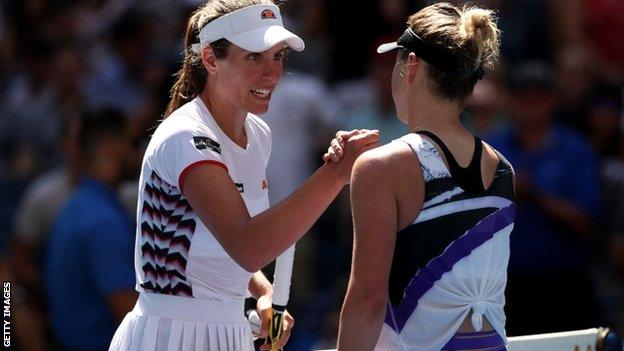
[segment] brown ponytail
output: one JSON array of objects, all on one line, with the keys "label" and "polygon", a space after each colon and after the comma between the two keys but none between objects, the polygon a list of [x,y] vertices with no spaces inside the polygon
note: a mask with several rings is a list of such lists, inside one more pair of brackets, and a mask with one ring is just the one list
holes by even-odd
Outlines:
[{"label": "brown ponytail", "polygon": [[206,82],[206,71],[203,66],[200,54],[193,52],[190,47],[196,40],[199,32],[198,25],[197,26],[200,12],[198,10],[193,13],[188,22],[184,38],[184,57],[182,67],[175,75],[176,80],[170,91],[170,100],[165,113],[165,118],[169,116],[174,111],[184,104],[193,99],[201,92]]}]

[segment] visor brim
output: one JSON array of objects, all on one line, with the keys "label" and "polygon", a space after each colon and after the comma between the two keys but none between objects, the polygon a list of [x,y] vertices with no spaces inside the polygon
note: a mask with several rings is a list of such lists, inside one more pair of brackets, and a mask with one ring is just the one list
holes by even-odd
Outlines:
[{"label": "visor brim", "polygon": [[225,38],[242,49],[252,52],[262,52],[267,50],[284,41],[292,50],[299,52],[303,51],[305,47],[304,41],[298,36],[281,26],[275,25],[270,25],[257,28],[227,37]]},{"label": "visor brim", "polygon": [[380,45],[377,49],[377,53],[385,53],[402,47],[396,42],[390,42],[392,43],[387,43]]}]

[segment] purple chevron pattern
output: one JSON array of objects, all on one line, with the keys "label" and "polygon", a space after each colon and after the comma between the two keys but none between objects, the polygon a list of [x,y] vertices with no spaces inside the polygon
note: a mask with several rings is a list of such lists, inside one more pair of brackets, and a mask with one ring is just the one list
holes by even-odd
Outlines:
[{"label": "purple chevron pattern", "polygon": [[141,285],[146,291],[172,295],[192,297],[192,290],[189,282],[187,282],[185,273],[191,241],[197,224],[193,218],[194,213],[188,202],[177,188],[164,181],[153,171],[144,189],[141,219],[141,237],[142,269],[146,279]]}]

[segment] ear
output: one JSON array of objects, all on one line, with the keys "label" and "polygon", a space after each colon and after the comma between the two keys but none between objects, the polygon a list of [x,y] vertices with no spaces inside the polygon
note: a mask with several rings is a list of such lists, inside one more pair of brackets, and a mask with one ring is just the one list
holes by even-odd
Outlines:
[{"label": "ear", "polygon": [[414,52],[410,52],[407,59],[406,66],[406,72],[408,80],[410,84],[414,81],[417,75],[419,67],[423,66],[420,63],[420,59]]},{"label": "ear", "polygon": [[201,53],[202,57],[202,62],[209,74],[217,74],[216,58],[213,50],[211,46],[207,45],[202,51]]}]

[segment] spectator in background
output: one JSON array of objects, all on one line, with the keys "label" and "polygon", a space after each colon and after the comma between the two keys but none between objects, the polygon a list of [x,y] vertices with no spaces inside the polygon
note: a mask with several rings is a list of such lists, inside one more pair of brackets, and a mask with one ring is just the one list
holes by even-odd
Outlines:
[{"label": "spectator in background", "polygon": [[622,93],[619,87],[604,85],[595,88],[589,103],[587,113],[587,131],[589,140],[595,151],[601,160],[618,156],[620,151],[619,146],[621,137],[622,108],[623,104],[622,99]]},{"label": "spectator in background", "polygon": [[[70,119],[64,124],[59,142],[59,148],[65,156],[64,163],[41,175],[33,180],[26,189],[15,211],[12,244],[13,253],[11,257],[16,282],[22,286],[27,294],[25,297],[30,305],[39,315],[37,322],[42,328],[45,321],[46,310],[44,293],[42,283],[42,256],[49,233],[59,212],[73,192],[75,186],[79,179],[79,152],[77,142],[79,123],[78,119]],[[32,330],[32,325],[27,328]]]},{"label": "spectator in background", "polygon": [[605,212],[604,215],[605,219],[604,226],[606,237],[606,250],[602,251],[608,261],[609,265],[607,270],[604,288],[607,292],[607,300],[607,306],[611,307],[608,311],[612,326],[619,326],[618,332],[624,333],[624,142],[620,136],[617,156],[604,161],[601,170],[601,181]]},{"label": "spectator in background", "polygon": [[317,166],[318,156],[326,149],[327,145],[318,143],[319,139],[324,140],[333,135],[335,121],[331,120],[335,105],[333,98],[326,86],[316,78],[299,72],[289,73],[283,76],[272,95],[269,110],[262,116],[271,129],[273,140],[272,152],[267,170],[267,175],[269,183],[269,197],[272,204],[276,204],[285,198],[298,188],[313,172]]},{"label": "spectator in background", "polygon": [[591,58],[581,45],[570,45],[560,49],[557,53],[554,64],[555,76],[555,87],[558,97],[557,105],[554,115],[554,120],[575,129],[582,134],[587,133],[587,114],[592,92],[595,82],[596,67]]},{"label": "spectator in background", "polygon": [[85,96],[88,102],[88,106],[96,108],[104,106],[112,106],[120,110],[127,116],[134,116],[148,99],[148,90],[143,81],[143,76],[148,65],[145,59],[151,47],[149,38],[151,29],[150,23],[141,13],[129,12],[122,17],[111,27],[108,47],[102,48],[102,52],[96,52],[93,56],[93,66],[91,74],[87,79]]},{"label": "spectator in background", "polygon": [[[344,20],[353,15],[354,5],[347,1],[340,1],[324,0],[327,8],[327,25],[334,44],[330,52],[330,73],[332,78],[336,80],[349,80],[356,79],[365,74],[369,60],[365,59],[371,55],[375,39],[382,35],[398,32],[404,28],[406,16],[416,8],[428,2],[424,0],[359,0],[357,7],[357,23],[367,24],[358,26],[355,32],[354,24]],[[343,45],[337,43],[349,43],[349,45]]]},{"label": "spectator in background", "polygon": [[497,81],[486,76],[484,79],[477,82],[472,95],[469,97],[465,113],[465,118],[464,123],[471,132],[480,137],[493,134],[502,130],[507,127],[508,119],[506,108],[507,94],[505,87]]},{"label": "spectator in background", "polygon": [[622,101],[622,96],[605,95],[597,99],[590,110],[590,124],[592,128],[591,142],[600,153],[601,157],[600,172],[603,218],[599,245],[595,247],[596,259],[601,264],[596,272],[597,279],[600,284],[597,293],[610,326],[614,327],[620,333],[624,333],[624,167],[624,140],[621,127]]},{"label": "spectator in background", "polygon": [[306,55],[297,55],[288,58],[288,66],[299,72],[304,72],[324,81],[329,80],[330,63],[328,59],[329,54],[332,47],[332,39],[329,35],[328,24],[329,14],[327,10],[327,5],[324,0],[309,0],[303,1],[288,2],[288,6],[281,6],[285,10],[284,19],[288,27],[292,27],[304,37],[306,42]]},{"label": "spectator in background", "polygon": [[555,0],[549,0],[552,23],[553,42],[559,46],[571,45],[580,45],[591,58],[592,65],[596,67],[599,74],[603,79],[612,83],[620,83],[624,77],[624,42],[622,38],[624,34],[624,2],[616,0],[568,0],[563,7],[562,2]]},{"label": "spectator in background", "polygon": [[0,120],[0,138],[3,142],[2,151],[7,153],[8,165],[14,160],[26,161],[29,157],[29,165],[24,170],[27,176],[31,176],[50,166],[51,161],[57,160],[57,148],[55,147],[61,123],[58,99],[62,91],[57,91],[52,84],[52,78],[54,71],[51,63],[58,51],[57,47],[41,38],[37,38],[30,43],[21,45],[18,51],[18,59],[23,62],[7,77],[5,94],[0,97],[0,109],[2,113]]},{"label": "spectator in background", "polygon": [[581,137],[569,129],[555,125],[552,120],[555,101],[551,71],[544,63],[524,63],[512,72],[512,125],[510,129],[486,139],[507,157],[516,170],[516,190],[518,201],[516,225],[511,238],[511,253],[507,293],[507,329],[510,335],[541,333],[588,328],[597,325],[597,314],[592,285],[588,276],[589,253],[588,249],[593,221],[599,207],[597,166],[594,153]]},{"label": "spectator in background", "polygon": [[[335,123],[331,118],[335,105],[332,96],[326,86],[316,78],[299,72],[292,74],[285,74],[273,92],[268,112],[262,116],[271,129],[272,139],[271,155],[267,169],[267,178],[269,186],[269,197],[271,205],[277,204],[297,189],[313,172],[319,165],[319,156],[327,146],[319,144],[319,140],[326,140],[332,137]],[[293,285],[293,293],[298,292],[304,294],[310,293],[315,283],[313,277],[317,266],[309,260],[320,238],[316,235],[303,237],[297,244],[297,259],[300,263],[294,266],[294,273],[297,284]]]},{"label": "spectator in background", "polygon": [[[319,166],[320,156],[327,146],[318,142],[333,136],[332,130],[336,129],[334,97],[325,85],[316,77],[285,69],[289,74],[284,74],[272,95],[269,110],[262,117],[270,127],[272,136],[271,154],[267,170],[269,197],[271,205],[277,204],[297,189],[313,172]],[[289,349],[308,349],[306,334],[316,338],[322,308],[316,302],[324,303],[325,299],[315,296],[317,292],[325,296],[328,286],[322,284],[321,280],[334,282],[337,277],[336,253],[341,255],[340,259],[344,259],[346,250],[336,251],[336,239],[340,234],[339,225],[335,220],[338,216],[337,206],[331,204],[320,220],[309,230],[315,234],[305,236],[297,242],[296,261],[293,267],[293,282],[289,309],[296,315],[301,315],[313,304],[316,309],[310,317],[297,322],[297,329],[289,342]],[[310,48],[306,39],[306,51]],[[309,57],[314,55],[292,55]]]},{"label": "spectator in background", "polygon": [[84,174],[75,192],[69,199],[57,218],[49,239],[45,260],[45,282],[53,330],[62,347],[71,350],[106,350],[117,325],[136,300],[135,281],[133,266],[133,248],[134,244],[132,222],[117,197],[115,190],[121,179],[127,147],[124,138],[124,121],[122,115],[112,110],[101,110],[84,119],[80,132],[79,143]]},{"label": "spectator in background", "polygon": [[[371,48],[372,60],[369,64],[367,75],[364,79],[354,80],[337,85],[335,90],[339,105],[336,121],[341,124],[342,129],[349,130],[360,128],[380,130],[380,143],[385,144],[404,135],[407,130],[406,126],[396,117],[391,88],[391,78],[395,60],[391,55],[377,55]],[[376,42],[375,48],[381,43],[390,41],[395,38],[380,38]]]}]

